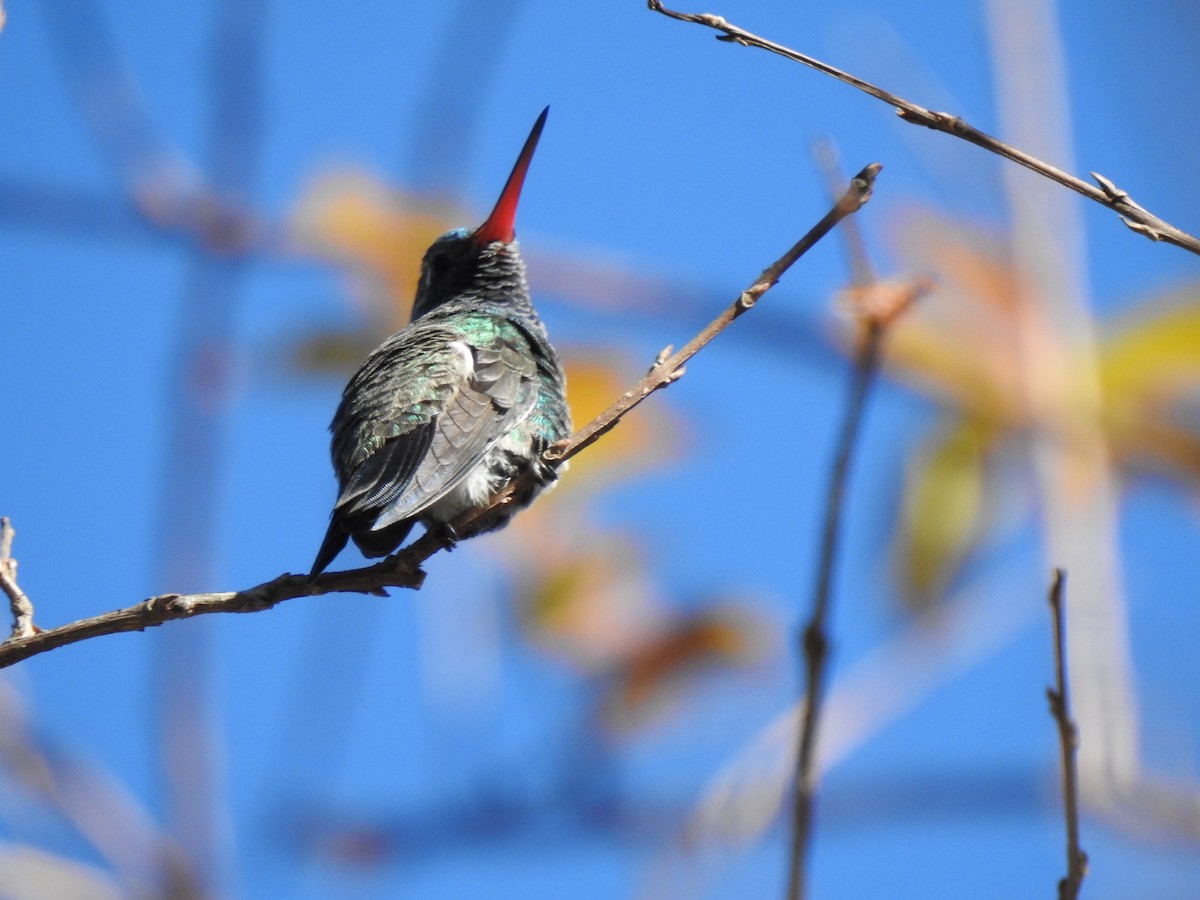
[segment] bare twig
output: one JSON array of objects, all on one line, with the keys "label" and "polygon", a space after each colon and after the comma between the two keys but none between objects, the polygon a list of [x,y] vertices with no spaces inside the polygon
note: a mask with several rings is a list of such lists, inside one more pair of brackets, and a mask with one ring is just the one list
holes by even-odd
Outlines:
[{"label": "bare twig", "polygon": [[877,366],[884,329],[880,324],[869,327],[855,362],[851,392],[837,447],[827,495],[816,585],[809,619],[802,633],[802,647],[805,670],[805,703],[797,749],[791,820],[792,828],[787,897],[795,899],[805,896],[807,854],[812,828],[815,780],[815,750],[824,685],[829,644],[826,628],[845,486],[852,454],[868,389]]},{"label": "bare twig", "polygon": [[[801,898],[806,890],[807,850],[811,839],[816,765],[816,743],[821,711],[829,642],[825,625],[829,610],[845,486],[870,383],[878,366],[882,341],[888,327],[916,298],[927,291],[930,285],[924,277],[895,283],[877,280],[859,231],[843,227],[842,234],[851,273],[851,285],[842,297],[858,327],[851,392],[837,445],[827,496],[816,583],[809,620],[801,636],[805,688],[800,730],[797,742],[792,804],[792,831],[789,858],[788,898]],[[840,191],[842,180],[832,146],[815,147],[816,161],[832,197]]]},{"label": "bare twig", "polygon": [[717,40],[763,49],[818,70],[895,108],[900,118],[909,123],[919,125],[957,137],[1027,168],[1076,192],[1118,213],[1123,223],[1132,230],[1154,241],[1163,241],[1200,255],[1200,239],[1151,214],[1109,179],[1095,172],[1090,173],[1098,187],[1046,163],[979,130],[955,115],[930,110],[816,59],[746,31],[715,15],[682,13],[665,8],[659,0],[648,0],[648,8],[671,18],[702,25],[721,32]]},{"label": "bare twig", "polygon": [[856,352],[850,394],[836,449],[826,500],[816,582],[809,619],[804,628],[801,641],[804,663],[805,692],[799,738],[797,742],[791,818],[792,831],[789,860],[787,898],[802,898],[805,893],[808,846],[811,840],[816,773],[816,745],[826,679],[829,642],[826,627],[830,606],[845,487],[869,388],[879,364],[882,343],[888,327],[898,314],[929,287],[924,279],[915,279],[902,287],[886,282],[875,284],[888,298],[887,303],[877,304],[869,300],[870,286],[859,288],[863,301],[858,310],[858,320],[862,328]]},{"label": "bare twig", "polygon": [[1052,612],[1056,687],[1046,689],[1050,710],[1058,728],[1062,771],[1062,784],[1066,833],[1067,875],[1058,882],[1058,900],[1075,900],[1087,870],[1087,856],[1079,844],[1078,780],[1076,757],[1079,740],[1077,728],[1071,717],[1070,710],[1066,665],[1064,596],[1066,573],[1063,569],[1055,569],[1049,599]]},{"label": "bare twig", "polygon": [[644,400],[648,395],[682,377],[682,366],[735,319],[755,304],[760,297],[776,283],[792,264],[843,219],[863,206],[869,199],[875,178],[883,166],[872,164],[863,169],[852,181],[850,186],[838,199],[824,218],[779,259],[765,269],[745,291],[720,315],[679,351],[661,361],[657,360],[646,376],[617,401],[569,439],[547,450],[546,459],[552,462],[561,462],[588,446],[614,426],[621,417]]},{"label": "bare twig", "polygon": [[33,623],[34,612],[32,603],[17,583],[17,561],[11,557],[12,544],[15,533],[8,518],[4,517],[0,519],[0,588],[8,597],[13,619],[13,624],[10,639],[24,638],[34,634],[37,630]]},{"label": "bare twig", "polygon": [[[312,582],[306,576],[287,574],[243,591],[184,595],[164,593],[137,604],[34,634],[8,640],[0,645],[0,668],[56,648],[106,634],[144,630],[171,621],[210,613],[251,612],[267,609],[289,599],[338,592],[355,592],[384,595],[388,587],[419,589],[425,577],[420,564],[446,546],[440,537],[427,533],[396,554],[374,565],[343,572],[325,573]],[[863,169],[826,215],[806,235],[774,263],[766,268],[736,300],[682,349],[671,355],[660,354],[650,372],[612,405],[568,439],[549,448],[542,457],[548,465],[557,466],[596,441],[649,395],[681,378],[685,363],[767,292],[795,262],[841,220],[860,209],[869,199],[880,164],[873,164]],[[496,494],[488,506],[462,514],[452,525],[459,534],[468,534],[485,529],[537,477],[528,470]]]},{"label": "bare twig", "polygon": [[[839,231],[852,286],[866,286],[877,282],[877,275],[870,259],[862,232],[855,219],[847,219]],[[845,178],[840,166],[837,149],[833,141],[826,137],[815,139],[810,148],[814,163],[824,182],[827,193],[832,198],[838,196],[844,188]]]}]

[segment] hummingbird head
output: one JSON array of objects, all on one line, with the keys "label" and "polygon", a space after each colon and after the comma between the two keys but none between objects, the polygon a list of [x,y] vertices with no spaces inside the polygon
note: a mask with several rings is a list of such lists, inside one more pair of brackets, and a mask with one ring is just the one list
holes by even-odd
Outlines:
[{"label": "hummingbird head", "polygon": [[436,239],[426,252],[422,261],[420,278],[412,310],[414,320],[452,299],[491,301],[518,300],[528,301],[523,265],[516,247],[514,228],[515,213],[526,173],[548,114],[548,106],[538,118],[490,215],[479,227],[472,231],[462,228],[447,232]]}]

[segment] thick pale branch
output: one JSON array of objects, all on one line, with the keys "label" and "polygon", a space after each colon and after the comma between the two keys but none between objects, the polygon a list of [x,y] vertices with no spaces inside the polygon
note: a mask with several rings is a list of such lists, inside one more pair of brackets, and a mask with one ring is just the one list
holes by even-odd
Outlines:
[{"label": "thick pale branch", "polygon": [[8,598],[13,620],[11,639],[27,637],[35,633],[36,629],[33,623],[34,612],[32,603],[17,583],[17,563],[11,556],[11,548],[15,533],[8,518],[0,518],[0,588]]},{"label": "thick pale branch", "polygon": [[[420,564],[445,546],[439,537],[429,533],[376,565],[348,571],[323,574],[313,582],[301,575],[286,574],[244,591],[184,595],[168,594],[152,597],[140,603],[55,628],[8,639],[0,645],[0,669],[51,649],[102,635],[143,630],[169,621],[213,613],[240,613],[264,610],[290,599],[339,592],[384,594],[387,587],[419,589],[425,577]],[[801,240],[759,275],[728,308],[676,354],[661,353],[647,375],[607,409],[570,438],[548,449],[543,458],[547,465],[555,467],[592,444],[650,394],[682,377],[684,364],[760,298],[808,250],[840,221],[862,207],[868,200],[881,165],[874,164],[864,168],[830,210]],[[452,524],[457,533],[468,534],[487,528],[536,476],[535,472],[526,471],[498,493],[487,507],[467,512]]]},{"label": "thick pale branch", "polygon": [[892,106],[903,120],[957,137],[1027,168],[1076,192],[1118,213],[1123,223],[1132,230],[1154,241],[1163,241],[1200,255],[1200,239],[1151,214],[1111,181],[1098,173],[1090,173],[1099,187],[1050,165],[979,130],[957,116],[925,108],[814,58],[746,31],[715,15],[682,13],[665,8],[659,0],[648,0],[648,8],[671,18],[702,25],[721,32],[719,40],[762,49],[813,68]]},{"label": "thick pale branch", "polygon": [[1055,672],[1056,686],[1046,690],[1050,710],[1058,728],[1062,771],[1062,783],[1066,837],[1067,874],[1058,884],[1058,900],[1076,900],[1087,869],[1087,856],[1081,848],[1079,838],[1078,777],[1076,761],[1079,738],[1077,728],[1071,717],[1067,678],[1064,597],[1066,572],[1056,568],[1048,599],[1052,610]]}]

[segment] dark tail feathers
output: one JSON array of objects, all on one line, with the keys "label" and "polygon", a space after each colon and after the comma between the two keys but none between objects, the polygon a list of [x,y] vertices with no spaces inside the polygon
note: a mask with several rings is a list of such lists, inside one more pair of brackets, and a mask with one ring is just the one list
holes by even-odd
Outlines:
[{"label": "dark tail feathers", "polygon": [[373,558],[387,556],[395,551],[407,537],[413,525],[413,520],[402,520],[379,530],[357,530],[352,533],[347,532],[341,520],[335,515],[332,519],[309,575],[310,582],[320,575],[344,548],[351,537],[366,557]]},{"label": "dark tail feathers", "polygon": [[314,581],[330,564],[347,544],[349,537],[337,517],[333,517],[330,523],[309,575],[309,582]]},{"label": "dark tail feathers", "polygon": [[383,557],[395,552],[407,537],[413,525],[412,519],[397,522],[378,530],[355,531],[352,536],[355,543],[364,555],[370,558]]}]

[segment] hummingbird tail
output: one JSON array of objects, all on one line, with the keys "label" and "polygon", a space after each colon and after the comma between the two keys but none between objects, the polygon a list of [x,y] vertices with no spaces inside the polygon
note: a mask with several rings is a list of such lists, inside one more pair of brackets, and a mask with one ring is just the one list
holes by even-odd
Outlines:
[{"label": "hummingbird tail", "polygon": [[309,574],[309,582],[314,581],[328,566],[346,545],[349,537],[336,516],[331,521],[312,568]]}]

